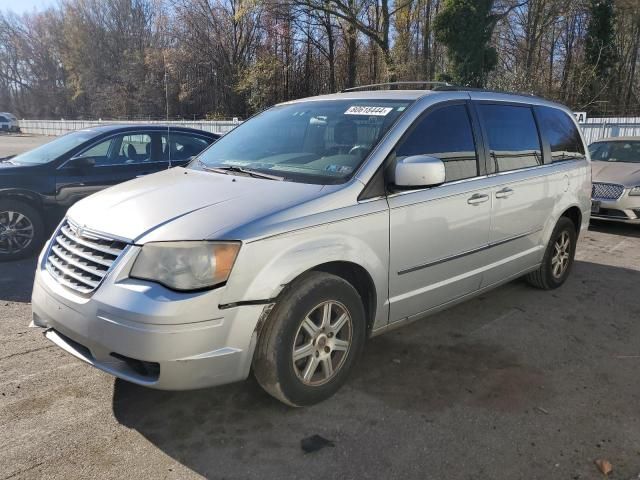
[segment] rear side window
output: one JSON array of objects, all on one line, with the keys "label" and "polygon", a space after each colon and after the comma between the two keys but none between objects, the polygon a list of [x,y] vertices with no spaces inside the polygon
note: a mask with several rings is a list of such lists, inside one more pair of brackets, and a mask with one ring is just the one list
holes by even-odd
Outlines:
[{"label": "rear side window", "polygon": [[488,137],[490,153],[495,163],[498,172],[510,171],[535,166],[542,164],[542,155],[540,141],[533,113],[530,107],[523,106],[480,104],[478,109]]},{"label": "rear side window", "polygon": [[162,134],[162,147],[165,160],[169,159],[169,153],[171,160],[177,160],[175,161],[187,160],[198,154],[207,147],[208,147],[211,142],[201,137],[180,133],[175,133],[170,131],[168,135],[170,140],[170,148],[167,145],[166,135]]},{"label": "rear side window", "polygon": [[0,116],[0,122],[9,122],[9,121],[6,117],[2,116]]},{"label": "rear side window", "polygon": [[535,107],[542,134],[550,144],[552,162],[584,158],[585,154],[584,146],[581,139],[578,131],[573,121],[566,113],[561,110],[549,107]]},{"label": "rear side window", "polygon": [[439,108],[422,118],[411,132],[396,149],[396,158],[402,158],[414,155],[429,155],[441,159],[445,166],[445,181],[449,182],[478,176],[477,161],[477,156],[472,128],[467,109],[465,105],[451,105]]}]

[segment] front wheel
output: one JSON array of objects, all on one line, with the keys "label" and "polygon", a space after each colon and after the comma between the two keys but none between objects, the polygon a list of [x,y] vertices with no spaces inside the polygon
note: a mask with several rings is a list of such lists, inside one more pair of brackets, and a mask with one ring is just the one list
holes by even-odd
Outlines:
[{"label": "front wheel", "polygon": [[528,283],[537,288],[548,290],[560,287],[567,279],[573,263],[576,250],[577,238],[576,227],[572,221],[565,217],[561,217],[553,231],[542,262],[539,268],[526,276]]},{"label": "front wheel", "polygon": [[19,201],[11,200],[0,200],[0,262],[22,259],[33,255],[41,245],[44,239],[44,224],[39,212],[29,205]]},{"label": "front wheel", "polygon": [[303,406],[315,404],[333,395],[345,382],[364,345],[366,333],[366,321],[362,301],[356,289],[348,282],[337,276],[321,272],[308,272],[283,294],[272,311],[260,336],[253,363],[254,373],[258,381],[266,391],[284,403],[294,406]]}]

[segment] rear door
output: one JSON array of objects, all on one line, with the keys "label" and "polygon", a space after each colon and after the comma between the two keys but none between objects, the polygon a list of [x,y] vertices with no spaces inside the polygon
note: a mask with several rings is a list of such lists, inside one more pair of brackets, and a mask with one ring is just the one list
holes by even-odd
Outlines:
[{"label": "rear door", "polygon": [[393,193],[387,196],[390,207],[390,261],[389,282],[390,322],[399,321],[423,312],[475,291],[479,288],[485,263],[483,251],[488,243],[491,206],[491,191],[487,187],[479,159],[480,137],[473,123],[468,101],[456,101],[432,107],[419,119],[399,143],[395,151],[396,159],[423,154],[440,158],[445,164],[446,182],[440,186]]},{"label": "rear door", "polygon": [[525,104],[478,102],[476,106],[488,151],[488,169],[493,186],[491,192],[493,205],[489,240],[490,246],[485,255],[490,265],[483,279],[483,286],[488,286],[515,275],[537,263],[542,253],[542,236],[544,227],[553,210],[555,202],[555,188],[549,180],[549,170],[544,166],[542,145],[533,108]]}]

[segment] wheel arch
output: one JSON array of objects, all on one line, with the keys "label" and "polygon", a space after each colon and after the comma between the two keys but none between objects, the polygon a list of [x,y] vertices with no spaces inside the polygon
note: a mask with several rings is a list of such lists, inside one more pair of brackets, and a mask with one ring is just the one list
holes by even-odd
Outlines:
[{"label": "wheel arch", "polygon": [[0,201],[5,200],[12,200],[22,202],[37,210],[42,215],[42,200],[38,194],[28,190],[14,189],[5,189],[0,191]]},{"label": "wheel arch", "polygon": [[576,234],[580,233],[582,222],[582,213],[580,209],[576,206],[571,206],[564,211],[560,216],[560,218],[565,217],[570,219],[573,223],[576,229]]},{"label": "wheel arch", "polygon": [[[329,273],[337,276],[343,279],[349,283],[356,289],[362,300],[367,322],[367,328],[369,334],[372,329],[376,315],[377,303],[377,296],[375,284],[372,277],[366,269],[359,264],[347,261],[333,261],[317,265],[306,272],[313,271]],[[299,276],[291,283],[296,281]]]}]

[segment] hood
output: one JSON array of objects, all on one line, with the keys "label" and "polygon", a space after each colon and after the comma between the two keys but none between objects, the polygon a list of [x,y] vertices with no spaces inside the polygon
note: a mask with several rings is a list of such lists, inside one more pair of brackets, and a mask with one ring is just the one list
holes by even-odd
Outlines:
[{"label": "hood", "polygon": [[0,177],[4,176],[8,176],[8,177],[17,175],[24,176],[25,174],[36,173],[40,172],[44,169],[42,165],[15,164],[5,158],[4,160],[0,158]]},{"label": "hood", "polygon": [[634,187],[640,185],[640,163],[611,162],[603,161],[592,161],[592,181],[597,182],[621,184],[627,187]]},{"label": "hood", "polygon": [[0,158],[0,168],[2,172],[7,173],[11,173],[14,171],[19,171],[24,172],[24,169],[27,168],[33,167],[32,165],[16,164],[11,162],[10,159],[16,155],[11,155],[11,156]]},{"label": "hood", "polygon": [[165,241],[210,239],[253,221],[318,197],[323,189],[323,185],[314,185],[230,175],[180,168],[174,168],[169,170],[121,184],[102,191],[75,204],[67,215],[80,225],[99,232],[136,242],[153,232],[153,239]]}]

